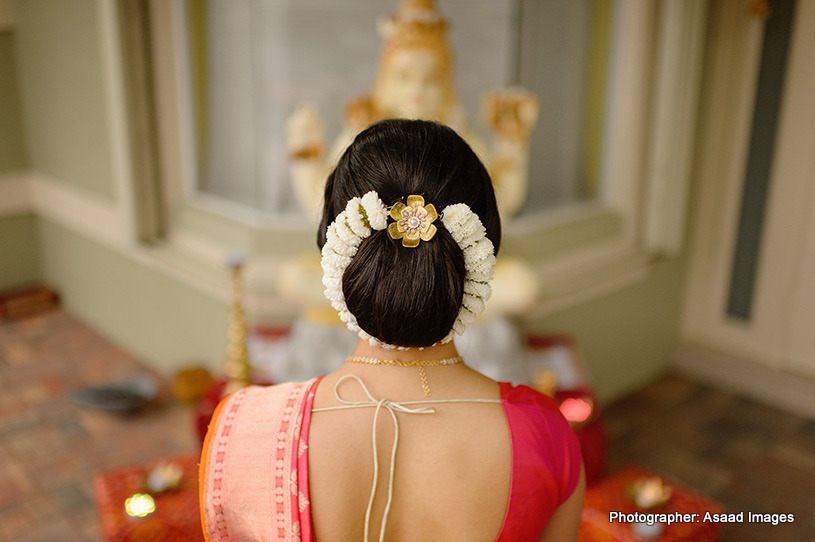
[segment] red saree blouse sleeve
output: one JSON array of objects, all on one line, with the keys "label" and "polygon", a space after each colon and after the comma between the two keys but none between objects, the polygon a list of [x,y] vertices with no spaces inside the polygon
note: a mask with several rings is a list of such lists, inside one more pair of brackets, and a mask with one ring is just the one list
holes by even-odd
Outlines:
[{"label": "red saree blouse sleeve", "polygon": [[501,383],[501,395],[512,442],[512,472],[509,503],[503,527],[499,536],[498,541],[516,541],[537,540],[556,508],[568,498],[576,488],[580,477],[582,458],[579,441],[555,403],[548,397],[527,386],[512,387],[509,383]]}]

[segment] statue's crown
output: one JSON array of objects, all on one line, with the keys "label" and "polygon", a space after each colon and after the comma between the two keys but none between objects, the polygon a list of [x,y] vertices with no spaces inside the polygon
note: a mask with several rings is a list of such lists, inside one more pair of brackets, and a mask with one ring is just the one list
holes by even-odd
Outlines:
[{"label": "statue's crown", "polygon": [[380,24],[380,33],[385,40],[408,35],[443,38],[447,27],[447,22],[436,7],[435,0],[403,0],[397,10],[386,18]]}]

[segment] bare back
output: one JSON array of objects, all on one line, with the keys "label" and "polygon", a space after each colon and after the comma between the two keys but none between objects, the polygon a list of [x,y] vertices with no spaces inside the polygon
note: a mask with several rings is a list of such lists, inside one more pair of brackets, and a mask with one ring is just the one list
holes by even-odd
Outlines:
[{"label": "bare back", "polygon": [[[434,414],[398,413],[399,437],[393,488],[393,500],[388,517],[385,539],[389,541],[494,541],[500,530],[508,505],[512,457],[509,431],[502,405],[494,403],[436,404]],[[365,516],[374,477],[372,438],[374,408],[313,413],[308,439],[309,488],[315,536],[321,542],[358,541],[363,539]],[[345,374],[356,374],[365,382],[374,397],[398,401],[426,400],[414,368],[352,367],[347,365],[323,379],[316,390],[314,409],[339,405],[334,393],[334,384]],[[475,398],[500,399],[499,384],[464,366],[426,369],[432,389],[431,399]],[[381,410],[377,426],[377,448],[379,456],[379,471],[376,495],[370,521],[370,540],[377,540],[388,495],[388,480],[394,428],[390,413]],[[363,400],[362,390],[355,383],[347,382],[340,388],[344,399]]]}]

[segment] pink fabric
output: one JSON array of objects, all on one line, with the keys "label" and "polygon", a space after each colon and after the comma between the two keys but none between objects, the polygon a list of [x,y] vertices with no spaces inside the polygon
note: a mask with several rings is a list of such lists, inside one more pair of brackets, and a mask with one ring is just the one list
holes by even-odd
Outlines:
[{"label": "pink fabric", "polygon": [[[248,388],[226,399],[220,415],[210,424],[211,443],[202,454],[202,507],[207,540],[313,541],[313,534],[308,489],[308,459],[307,446],[314,392],[319,378],[305,383],[280,385],[269,388]],[[556,507],[570,496],[578,482],[582,462],[579,444],[573,432],[551,399],[526,386],[513,387],[508,383],[501,383],[501,401],[509,426],[512,448],[512,469],[509,501],[498,542],[537,540]]]},{"label": "pink fabric", "polygon": [[[300,462],[307,453],[307,443],[301,439],[302,422],[309,418],[314,380],[304,383],[290,383],[269,387],[247,387],[229,396],[223,400],[211,423],[202,455],[200,477],[202,520],[205,538],[211,541],[233,540],[260,541],[291,541],[312,540],[312,535],[307,493],[307,480],[299,480]],[[301,513],[307,513],[307,526],[301,523]]]},{"label": "pink fabric", "polygon": [[501,382],[501,399],[509,427],[512,447],[512,470],[509,501],[502,528],[496,541],[515,541],[538,540],[555,509],[571,495],[578,483],[582,464],[582,456],[578,440],[557,406],[550,398],[527,386],[512,387],[510,383]]}]

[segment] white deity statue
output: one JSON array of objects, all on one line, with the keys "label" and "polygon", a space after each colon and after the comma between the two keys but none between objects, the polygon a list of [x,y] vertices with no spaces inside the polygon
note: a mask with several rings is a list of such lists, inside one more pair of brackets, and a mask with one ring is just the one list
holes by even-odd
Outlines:
[{"label": "white deity statue", "polygon": [[327,176],[341,154],[359,132],[372,123],[387,118],[415,118],[440,122],[456,130],[471,146],[487,166],[494,183],[499,209],[505,218],[516,214],[525,201],[528,181],[529,134],[536,125],[539,107],[537,97],[521,88],[489,93],[484,99],[484,117],[494,139],[490,149],[475,135],[468,124],[458,98],[453,76],[452,55],[446,40],[446,22],[436,8],[434,0],[403,0],[398,10],[384,21],[380,29],[384,39],[379,66],[373,89],[369,95],[351,102],[345,110],[344,129],[326,153],[324,124],[320,115],[314,108],[303,106],[295,110],[288,123],[287,149],[290,159],[290,173],[296,199],[301,207],[312,220],[318,221],[322,208],[322,193]]}]

